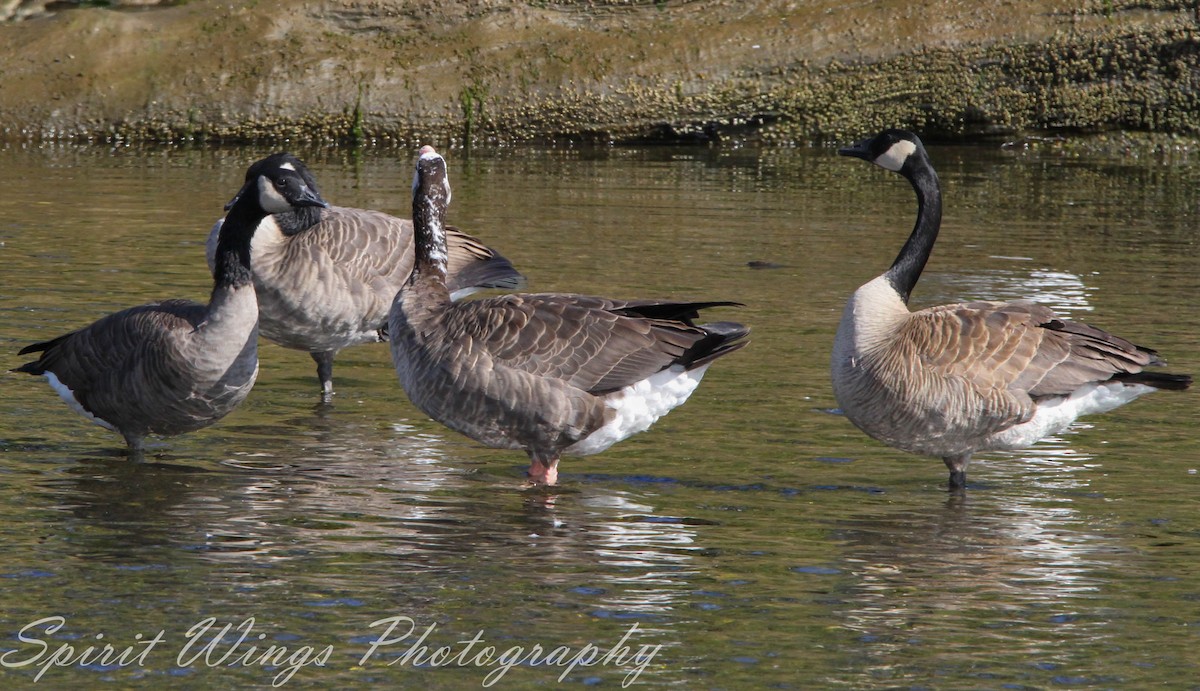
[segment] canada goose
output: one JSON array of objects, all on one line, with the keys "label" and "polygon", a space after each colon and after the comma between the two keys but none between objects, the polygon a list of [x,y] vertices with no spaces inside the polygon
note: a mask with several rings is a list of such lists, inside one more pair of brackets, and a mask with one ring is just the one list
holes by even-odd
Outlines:
[{"label": "canada goose", "polygon": [[326,206],[324,202],[283,157],[270,157],[253,165],[235,204],[229,210],[217,241],[213,290],[208,305],[176,299],[134,307],[107,316],[86,327],[22,349],[19,354],[41,352],[39,359],[12,370],[43,376],[72,409],[104,427],[122,434],[134,456],[141,456],[145,435],[169,436],[200,429],[222,418],[246,398],[257,376],[258,307],[250,274],[251,237],[266,215],[305,206]]},{"label": "canada goose", "polygon": [[888,271],[858,288],[846,304],[836,336],[831,369],[834,394],[845,415],[869,436],[907,452],[941,457],[950,470],[949,487],[961,490],[970,456],[979,451],[1024,448],[1049,435],[1063,431],[1080,415],[1109,411],[1155,389],[1184,390],[1191,384],[1191,376],[1144,372],[1143,367],[1165,364],[1156,353],[1089,325],[1062,319],[1049,308],[1028,301],[953,303],[910,312],[906,303],[929,257],[940,227],[942,202],[938,178],[918,136],[902,130],[888,130],[838,152],[879,165],[908,179],[917,194],[918,216],[911,234]]},{"label": "canada goose", "polygon": [[[412,223],[381,212],[336,206],[325,208],[306,207],[287,210],[264,221],[253,238],[252,271],[260,309],[260,329],[263,335],[281,346],[309,352],[316,363],[323,399],[329,401],[333,393],[332,371],[335,354],[347,346],[386,341],[386,322],[392,299],[412,270]],[[448,228],[449,260],[449,284],[454,300],[484,288],[516,289],[524,280],[508,260],[475,238],[454,228]],[[306,166],[292,155],[283,155],[314,191],[318,186]],[[214,254],[221,221],[216,222],[208,237],[207,252],[210,269],[214,266]]]},{"label": "canada goose", "polygon": [[444,216],[451,194],[445,163],[431,146],[421,148],[413,186],[413,210],[416,260],[412,277],[397,294],[389,318],[391,349],[400,383],[412,401],[433,419],[492,448],[525,449],[531,460],[529,475],[532,484],[555,485],[560,454],[583,455],[597,453],[643,429],[687,399],[713,361],[746,345],[747,327],[730,322],[696,325],[692,321],[704,307],[738,305],[731,302],[680,303],[650,300],[628,301],[568,294],[514,294],[453,303],[446,286],[446,254]]}]

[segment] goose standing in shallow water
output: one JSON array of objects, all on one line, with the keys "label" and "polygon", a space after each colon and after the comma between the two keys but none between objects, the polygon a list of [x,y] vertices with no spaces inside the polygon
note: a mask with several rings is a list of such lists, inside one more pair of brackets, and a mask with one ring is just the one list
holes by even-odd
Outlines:
[{"label": "goose standing in shallow water", "polygon": [[840,150],[839,154],[863,159],[908,178],[917,194],[918,216],[914,229],[889,270],[859,288],[847,302],[837,332],[831,367],[834,393],[845,415],[867,435],[904,451],[941,457],[950,471],[949,484],[952,489],[964,488],[967,463],[974,452],[1023,448],[1066,429],[1078,416],[1108,411],[1156,389],[1181,390],[1191,385],[1191,376],[1146,372],[1143,367],[1165,364],[1156,353],[1094,327],[1058,317],[1050,308],[1027,301],[954,303],[910,312],[906,303],[930,255],[940,227],[942,199],[938,179],[920,139],[910,132],[889,130]]},{"label": "goose standing in shallow water", "polygon": [[[329,401],[333,393],[332,373],[334,357],[341,349],[355,345],[385,341],[387,317],[394,296],[412,271],[412,222],[375,211],[334,206],[326,208],[308,207],[292,209],[267,217],[254,235],[252,269],[260,310],[260,330],[265,337],[284,347],[308,352],[315,361],[324,401]],[[509,261],[475,238],[454,228],[448,228],[448,283],[454,300],[485,288],[517,289],[524,281]],[[288,165],[304,178],[310,189],[317,190],[316,182],[303,163],[290,154],[280,153],[269,158]],[[207,245],[209,265],[212,269],[221,220],[211,230]]]},{"label": "goose standing in shallow water", "polygon": [[172,300],[130,308],[104,317],[88,326],[49,341],[26,346],[19,354],[41,352],[40,358],[13,370],[43,376],[72,409],[106,428],[121,433],[135,457],[142,454],[145,435],[169,436],[200,429],[224,417],[246,398],[257,376],[258,308],[250,273],[251,244],[256,228],[268,214],[326,204],[286,162],[268,158],[251,167],[247,180],[227,215],[217,242],[213,290],[208,305],[185,300]]},{"label": "goose standing in shallow water", "polygon": [[421,149],[413,185],[413,214],[416,243],[415,271],[396,297],[389,319],[392,354],[401,385],[413,402],[433,419],[490,447],[526,450],[531,460],[529,475],[532,484],[555,485],[560,454],[585,455],[596,453],[642,430],[687,399],[713,361],[746,345],[747,327],[730,322],[696,325],[692,322],[705,307],[735,305],[731,302],[681,303],[658,301],[626,301],[567,294],[517,294],[453,303],[446,285],[446,258],[444,216],[451,194],[444,159],[428,146]]}]

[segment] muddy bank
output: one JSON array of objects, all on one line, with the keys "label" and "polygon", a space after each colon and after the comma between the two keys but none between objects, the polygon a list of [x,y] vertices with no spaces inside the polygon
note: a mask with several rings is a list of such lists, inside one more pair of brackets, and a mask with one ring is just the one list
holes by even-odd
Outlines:
[{"label": "muddy bank", "polygon": [[436,6],[413,0],[348,0],[238,3],[194,0],[181,4],[64,8],[65,2],[0,23],[0,137],[12,140],[56,139],[140,142],[318,141],[410,146],[419,141],[501,143],[528,141],[744,141],[786,146],[843,139],[885,126],[909,127],[934,138],[1019,137],[1126,131],[1163,146],[1200,137],[1200,30],[1193,1],[1013,1],[982,6],[974,1],[942,0],[919,4],[727,0],[665,1],[473,0]]}]

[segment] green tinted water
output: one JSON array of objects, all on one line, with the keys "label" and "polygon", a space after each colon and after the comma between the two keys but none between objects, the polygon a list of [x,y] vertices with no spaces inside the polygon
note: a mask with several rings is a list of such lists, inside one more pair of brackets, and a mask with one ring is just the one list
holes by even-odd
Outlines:
[{"label": "green tinted water", "polygon": [[[913,223],[913,193],[900,178],[832,152],[680,149],[573,151],[518,149],[447,155],[455,194],[449,220],[489,241],[529,275],[531,289],[742,301],[747,307],[711,312],[753,326],[753,344],[714,366],[693,398],[650,430],[597,457],[564,460],[562,488],[546,495],[520,491],[524,455],[484,449],[428,420],[405,400],[383,345],[347,350],[337,361],[334,405],[321,407],[311,359],[264,342],[259,382],[244,406],[212,428],[157,444],[150,463],[135,466],[122,457],[120,438],[73,415],[40,379],[6,374],[0,432],[0,644],[3,683],[50,686],[265,686],[312,687],[420,684],[430,688],[533,687],[626,682],[706,688],[993,688],[1186,686],[1195,683],[1200,639],[1200,448],[1194,395],[1155,394],[1023,453],[980,455],[972,465],[967,496],[947,496],[941,461],[910,456],[869,441],[836,413],[826,368],[844,297],[889,264]],[[913,300],[920,305],[963,299],[1032,297],[1160,350],[1177,371],[1200,371],[1196,265],[1200,175],[1189,161],[1065,160],[1052,155],[933,146],[947,199],[943,235]],[[18,348],[151,298],[207,296],[203,238],[259,150],[137,152],[0,149],[0,366],[18,366]],[[303,150],[330,201],[406,214],[410,157]]]}]

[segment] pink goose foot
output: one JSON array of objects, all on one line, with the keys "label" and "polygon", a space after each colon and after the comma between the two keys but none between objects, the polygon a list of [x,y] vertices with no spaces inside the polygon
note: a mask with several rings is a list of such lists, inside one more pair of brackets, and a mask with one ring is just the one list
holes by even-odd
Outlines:
[{"label": "pink goose foot", "polygon": [[531,463],[527,474],[528,478],[527,482],[529,487],[552,486],[557,483],[558,475],[557,467],[559,459],[557,455],[551,456],[545,456],[530,454]]}]

